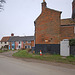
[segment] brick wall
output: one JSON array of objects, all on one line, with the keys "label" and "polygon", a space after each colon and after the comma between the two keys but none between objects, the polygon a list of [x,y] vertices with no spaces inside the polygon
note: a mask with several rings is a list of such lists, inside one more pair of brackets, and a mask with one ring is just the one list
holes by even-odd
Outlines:
[{"label": "brick wall", "polygon": [[[51,9],[46,8],[44,12],[42,12],[40,16],[39,16],[35,22],[35,44],[59,44],[60,38],[60,12],[55,11]],[[45,42],[45,40],[48,40],[48,42]]]},{"label": "brick wall", "polygon": [[32,47],[30,48],[34,47],[34,41],[34,40],[30,42],[32,43],[28,43],[27,40],[24,44],[24,49],[26,45],[27,47],[28,45]]},{"label": "brick wall", "polygon": [[61,40],[66,39],[70,39],[75,38],[74,30],[74,26],[61,26]]}]

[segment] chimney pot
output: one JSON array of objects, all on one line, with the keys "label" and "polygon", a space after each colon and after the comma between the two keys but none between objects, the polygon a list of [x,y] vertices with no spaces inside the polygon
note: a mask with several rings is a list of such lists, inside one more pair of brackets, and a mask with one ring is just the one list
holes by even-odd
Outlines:
[{"label": "chimney pot", "polygon": [[11,36],[14,36],[14,33],[12,33]]},{"label": "chimney pot", "polygon": [[47,3],[44,1],[43,0],[42,7],[42,13],[46,8]]}]

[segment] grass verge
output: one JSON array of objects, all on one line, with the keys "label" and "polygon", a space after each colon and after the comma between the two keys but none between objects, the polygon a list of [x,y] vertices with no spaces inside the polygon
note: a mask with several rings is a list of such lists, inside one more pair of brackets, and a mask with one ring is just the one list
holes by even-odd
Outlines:
[{"label": "grass verge", "polygon": [[66,58],[59,56],[61,55],[44,55],[42,56],[28,53],[26,50],[20,50],[22,51],[18,51],[18,52],[13,54],[13,56],[23,58],[30,58],[42,60],[47,61],[54,62],[58,62],[62,63],[71,64],[75,65],[75,57],[64,57]]},{"label": "grass verge", "polygon": [[1,50],[0,49],[0,53],[6,52],[7,51]]},{"label": "grass verge", "polygon": [[0,50],[0,53],[11,51],[9,50]]}]

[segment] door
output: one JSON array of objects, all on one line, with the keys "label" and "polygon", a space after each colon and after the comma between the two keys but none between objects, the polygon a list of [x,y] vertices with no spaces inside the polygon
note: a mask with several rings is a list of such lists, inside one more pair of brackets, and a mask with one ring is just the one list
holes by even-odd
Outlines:
[{"label": "door", "polygon": [[65,39],[64,40],[60,42],[60,55],[63,56],[70,56],[70,50],[69,47],[70,49],[69,44],[69,40]]},{"label": "door", "polygon": [[47,45],[47,53],[51,53],[51,46],[49,45]]}]

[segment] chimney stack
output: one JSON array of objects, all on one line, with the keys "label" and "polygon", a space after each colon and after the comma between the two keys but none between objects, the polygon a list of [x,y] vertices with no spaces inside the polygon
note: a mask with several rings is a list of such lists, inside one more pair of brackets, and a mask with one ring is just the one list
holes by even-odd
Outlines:
[{"label": "chimney stack", "polygon": [[75,22],[75,0],[73,0],[72,5],[72,18]]},{"label": "chimney stack", "polygon": [[47,2],[46,4],[45,0],[43,0],[42,7],[42,13],[46,8]]},{"label": "chimney stack", "polygon": [[14,33],[12,33],[11,36],[14,36]]}]

